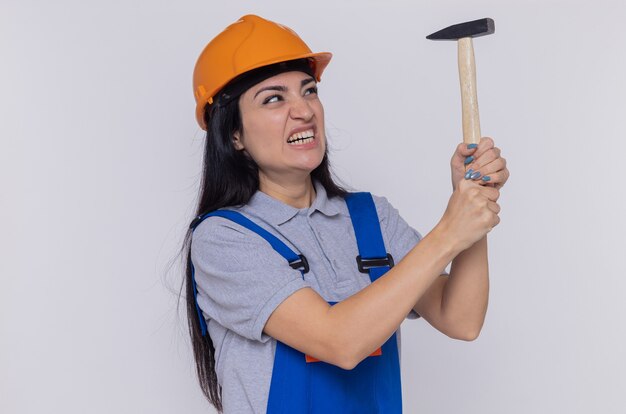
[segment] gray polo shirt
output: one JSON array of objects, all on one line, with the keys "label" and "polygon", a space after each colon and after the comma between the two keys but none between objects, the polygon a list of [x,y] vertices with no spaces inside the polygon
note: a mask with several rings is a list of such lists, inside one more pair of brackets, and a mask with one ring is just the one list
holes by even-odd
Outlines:
[{"label": "gray polo shirt", "polygon": [[[227,219],[216,217],[207,218],[194,230],[191,251],[198,291],[198,303],[204,314],[215,349],[217,378],[222,387],[224,413],[266,413],[276,340],[263,333],[264,326],[272,312],[288,297],[300,288],[311,287],[327,301],[338,302],[354,294],[370,284],[369,276],[358,271],[355,258],[359,254],[353,228],[345,201],[339,197],[328,198],[324,186],[315,182],[316,197],[310,208],[296,209],[258,190],[246,205],[230,208],[241,213],[279,238],[296,252],[305,255],[311,268],[303,277],[299,270],[295,270],[260,236]],[[383,197],[373,196],[380,222],[385,245],[397,264],[419,241],[422,237],[400,217],[397,210]],[[408,318],[417,317],[413,312]]]}]

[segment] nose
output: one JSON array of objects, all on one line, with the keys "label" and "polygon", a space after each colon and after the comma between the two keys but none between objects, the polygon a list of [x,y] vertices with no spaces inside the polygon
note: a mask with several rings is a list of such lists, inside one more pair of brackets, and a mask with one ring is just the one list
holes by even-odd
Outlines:
[{"label": "nose", "polygon": [[293,101],[290,110],[290,116],[294,119],[301,119],[307,121],[312,118],[314,113],[312,108],[309,102],[303,97],[299,97]]}]

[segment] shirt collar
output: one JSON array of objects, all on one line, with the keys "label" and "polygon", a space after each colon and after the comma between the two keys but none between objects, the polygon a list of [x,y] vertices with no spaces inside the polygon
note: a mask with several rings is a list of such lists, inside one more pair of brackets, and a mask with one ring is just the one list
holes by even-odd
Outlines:
[{"label": "shirt collar", "polygon": [[248,210],[253,214],[274,225],[280,225],[288,221],[294,217],[299,213],[309,216],[318,211],[327,216],[333,216],[339,214],[343,211],[342,206],[345,207],[345,203],[341,197],[333,197],[329,199],[325,189],[321,183],[314,181],[314,185],[316,193],[316,197],[310,207],[301,209],[296,208],[274,198],[259,190],[254,194],[244,208],[244,210]]},{"label": "shirt collar", "polygon": [[336,197],[328,198],[326,190],[322,184],[314,180],[314,184],[316,192],[316,197],[311,206],[308,213],[309,216],[316,211],[318,211],[327,216],[333,216],[339,214],[346,209],[345,202],[342,197]]}]

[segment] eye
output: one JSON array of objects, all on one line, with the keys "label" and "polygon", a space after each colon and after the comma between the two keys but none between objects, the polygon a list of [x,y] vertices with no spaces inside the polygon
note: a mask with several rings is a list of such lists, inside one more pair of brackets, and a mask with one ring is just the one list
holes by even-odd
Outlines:
[{"label": "eye", "polygon": [[282,97],[279,95],[271,95],[264,99],[263,102],[264,106],[266,104],[278,102],[278,101],[282,100]]},{"label": "eye", "polygon": [[311,87],[306,89],[304,94],[307,95],[313,94],[317,94],[318,93],[318,89],[317,86],[313,86]]}]

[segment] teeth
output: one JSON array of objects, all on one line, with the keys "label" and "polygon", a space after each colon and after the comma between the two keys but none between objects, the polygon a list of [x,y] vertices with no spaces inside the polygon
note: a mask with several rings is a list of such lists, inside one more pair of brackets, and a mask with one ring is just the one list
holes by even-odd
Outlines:
[{"label": "teeth", "polygon": [[297,142],[298,144],[312,141],[314,138],[314,133],[312,129],[306,131],[295,133],[291,136],[289,138],[287,142],[292,143]]},{"label": "teeth", "polygon": [[287,142],[292,145],[300,145],[308,143],[313,141],[314,139],[314,137],[310,137],[306,138],[298,138],[295,140]]}]

